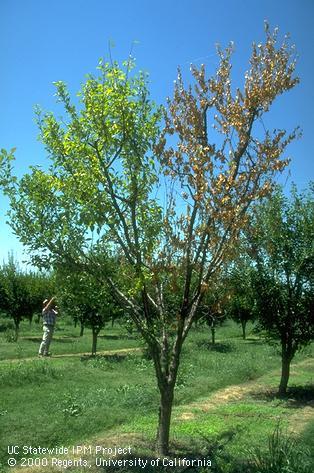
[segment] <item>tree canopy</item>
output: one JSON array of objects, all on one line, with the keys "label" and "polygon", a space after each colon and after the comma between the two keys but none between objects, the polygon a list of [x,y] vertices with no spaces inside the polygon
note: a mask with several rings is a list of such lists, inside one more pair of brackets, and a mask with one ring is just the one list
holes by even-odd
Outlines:
[{"label": "tree canopy", "polygon": [[0,266],[0,309],[13,319],[16,331],[16,339],[17,337],[20,324],[22,320],[26,318],[31,322],[35,313],[40,314],[42,309],[42,301],[47,298],[52,291],[53,283],[48,275],[32,271],[23,270],[15,260],[12,254],[9,254],[8,261]]},{"label": "tree canopy", "polygon": [[255,262],[256,272],[252,279],[257,314],[260,326],[267,331],[268,336],[280,341],[282,356],[282,375],[279,390],[280,395],[286,393],[289,376],[289,367],[295,353],[311,341],[314,337],[314,192],[313,182],[306,193],[298,193],[295,186],[292,191],[290,200],[279,190],[268,200],[254,209],[252,226],[248,235],[251,256]]}]

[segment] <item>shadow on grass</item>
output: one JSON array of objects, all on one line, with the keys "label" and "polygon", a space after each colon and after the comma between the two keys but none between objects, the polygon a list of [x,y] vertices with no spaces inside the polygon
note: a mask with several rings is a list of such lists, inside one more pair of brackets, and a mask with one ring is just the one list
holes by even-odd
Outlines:
[{"label": "shadow on grass", "polygon": [[260,338],[248,337],[247,337],[244,341],[242,337],[241,337],[243,341],[247,343],[248,344],[260,345],[264,345],[265,344],[265,340]]},{"label": "shadow on grass", "polygon": [[[124,457],[121,460],[125,462],[125,466],[103,466],[101,470],[105,473],[129,473],[133,472],[136,473],[140,472],[155,473],[161,472],[168,473],[198,472],[199,473],[206,459],[199,460],[199,466],[197,466],[198,459],[187,455],[184,456],[184,463],[179,466],[178,463],[179,462],[178,457],[174,458],[158,458],[151,456],[141,455],[137,456],[133,455],[134,456]],[[192,466],[194,461],[196,466]],[[214,473],[216,470],[210,469]]]},{"label": "shadow on grass", "polygon": [[221,353],[229,353],[236,350],[236,349],[235,345],[228,343],[222,343],[218,342],[214,344],[213,345],[210,341],[204,340],[206,341],[202,341],[199,345],[205,349],[211,351]]},{"label": "shadow on grass", "polygon": [[[53,340],[54,343],[72,343],[75,339],[76,341],[76,337],[64,337],[60,338],[54,337]],[[25,340],[36,343],[40,343],[42,340],[42,336],[37,336],[39,337],[24,337],[20,339]]]},{"label": "shadow on grass", "polygon": [[131,340],[129,339],[135,340],[137,336],[125,334],[123,335],[100,335],[97,337],[101,339],[112,340]]},{"label": "shadow on grass", "polygon": [[271,401],[277,399],[281,400],[285,402],[285,407],[295,409],[304,407],[308,406],[313,407],[314,412],[314,384],[309,384],[307,385],[292,386],[288,388],[286,395],[279,397],[277,389],[269,390],[265,392],[251,393],[251,395],[254,399],[259,400]]},{"label": "shadow on grass", "polygon": [[84,355],[79,359],[84,362],[91,360],[95,361],[104,361],[108,362],[117,363],[124,361],[128,356],[127,352],[126,354],[122,354],[94,355]]},{"label": "shadow on grass", "polygon": [[[155,472],[174,473],[181,473],[185,472],[194,473],[204,472],[219,473],[223,473],[224,470],[221,465],[221,457],[225,460],[233,461],[232,457],[224,451],[227,446],[232,440],[236,434],[236,431],[227,431],[222,434],[216,439],[209,439],[201,435],[197,441],[191,443],[191,439],[182,442],[172,441],[170,447],[170,454],[166,457],[159,457],[143,453],[134,454],[120,458],[121,460],[125,460],[125,466],[102,465],[102,471],[108,473],[115,472],[124,473],[145,471],[151,473]],[[146,441],[143,446],[139,445],[139,453],[143,448],[153,451],[155,446]],[[233,469],[232,472],[237,473],[246,473],[242,466],[240,469]]]}]

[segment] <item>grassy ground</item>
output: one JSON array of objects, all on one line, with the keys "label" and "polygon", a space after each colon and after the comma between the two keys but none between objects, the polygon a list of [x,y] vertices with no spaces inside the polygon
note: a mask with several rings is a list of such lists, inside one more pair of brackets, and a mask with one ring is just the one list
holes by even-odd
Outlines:
[{"label": "grassy ground", "polygon": [[[13,343],[1,342],[1,354],[0,371],[1,396],[0,413],[0,445],[67,446],[85,443],[91,445],[131,443],[144,455],[151,455],[156,429],[158,398],[152,363],[138,352],[104,355],[94,358],[76,356],[23,361],[37,353],[41,329],[35,325],[31,328],[23,324],[18,347]],[[289,399],[277,400],[275,393],[279,380],[280,359],[276,347],[268,345],[249,332],[247,341],[242,341],[238,327],[230,322],[217,331],[217,344],[213,348],[209,342],[209,335],[205,328],[193,328],[183,349],[182,362],[176,392],[171,434],[171,447],[177,454],[206,452],[214,445],[226,454],[224,471],[229,471],[228,458],[245,459],[249,445],[266,445],[266,439],[280,421],[283,427],[294,431],[302,443],[310,449],[314,431],[313,410],[313,347],[295,357],[291,373]],[[57,331],[51,348],[54,354],[87,352],[90,348],[91,335],[88,330],[83,337],[78,337],[79,328],[75,329],[64,320]],[[115,350],[138,347],[141,343],[134,337],[130,337],[120,326],[106,328],[100,339],[99,350]],[[0,460],[5,467],[8,452],[3,447]],[[13,363],[12,358],[21,358]]]},{"label": "grassy ground", "polygon": [[[39,346],[42,338],[42,324],[39,324],[34,321],[31,326],[27,321],[22,321],[18,341],[14,343],[7,341],[4,334],[0,334],[1,338],[0,351],[0,360],[33,357],[37,355]],[[79,336],[80,330],[80,326],[74,327],[72,321],[67,319],[61,321],[57,324],[53,338],[53,342],[51,346],[51,350],[54,354],[58,355],[69,353],[86,353],[91,351],[92,335],[90,329],[85,329],[83,338]],[[98,351],[130,348],[138,346],[138,341],[135,336],[130,335],[117,324],[112,327],[109,324],[101,333],[98,339]]]}]

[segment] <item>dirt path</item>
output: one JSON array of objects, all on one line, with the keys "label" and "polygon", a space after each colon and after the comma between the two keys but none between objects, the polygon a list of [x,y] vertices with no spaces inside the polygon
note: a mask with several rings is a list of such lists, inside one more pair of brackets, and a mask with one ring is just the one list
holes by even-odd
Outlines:
[{"label": "dirt path", "polygon": [[[19,358],[0,360],[0,364],[3,363],[9,363],[29,361],[40,360],[51,360],[63,358],[82,357],[87,356],[85,357],[91,356],[91,352],[83,352],[79,353],[70,353],[60,354],[49,357],[39,357],[37,356],[35,357]],[[126,348],[122,349],[110,350],[101,351],[97,352],[97,356],[108,355],[117,355],[126,353],[139,352],[141,351],[141,348]]]}]

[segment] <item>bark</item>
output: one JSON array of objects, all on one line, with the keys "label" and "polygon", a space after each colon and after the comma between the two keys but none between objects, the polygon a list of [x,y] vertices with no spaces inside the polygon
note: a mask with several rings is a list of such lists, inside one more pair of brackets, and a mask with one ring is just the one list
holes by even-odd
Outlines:
[{"label": "bark", "polygon": [[80,328],[80,336],[81,338],[84,334],[84,328],[85,328],[83,323],[81,321]]},{"label": "bark", "polygon": [[97,340],[99,331],[94,329],[92,329],[92,356],[94,356],[96,355],[97,347]]},{"label": "bark", "polygon": [[169,454],[169,444],[170,426],[172,409],[174,393],[174,384],[166,384],[161,391],[160,403],[159,412],[159,418],[157,434],[157,450],[159,454],[165,456]]},{"label": "bark", "polygon": [[211,330],[211,332],[212,344],[215,345],[215,334],[216,330],[214,325],[212,325]]},{"label": "bark", "polygon": [[14,319],[15,331],[15,341],[17,341],[19,336],[19,332],[20,320],[18,319]]},{"label": "bark", "polygon": [[216,322],[213,315],[212,317],[209,312],[208,316],[207,321],[207,322],[211,332],[211,342],[214,346],[215,345],[216,323]]},{"label": "bark", "polygon": [[282,356],[282,365],[281,378],[278,392],[279,396],[285,396],[287,392],[287,388],[289,379],[290,371],[290,365],[292,358],[292,356],[283,351]]},{"label": "bark", "polygon": [[241,320],[242,332],[243,341],[244,340],[246,340],[246,326],[247,322],[245,320]]}]

